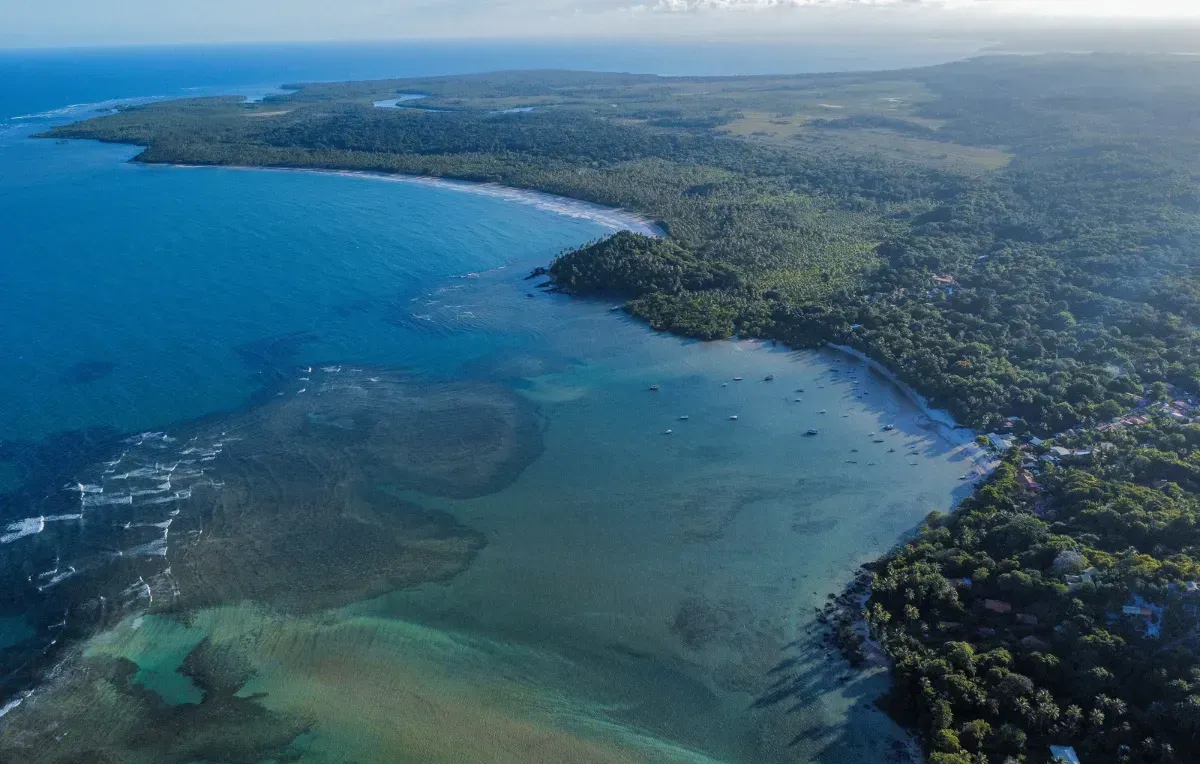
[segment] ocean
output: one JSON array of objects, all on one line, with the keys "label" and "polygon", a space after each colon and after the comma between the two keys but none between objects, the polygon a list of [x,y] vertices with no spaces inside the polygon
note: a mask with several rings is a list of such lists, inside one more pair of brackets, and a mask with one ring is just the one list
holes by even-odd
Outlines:
[{"label": "ocean", "polygon": [[700,343],[656,334],[607,305],[545,293],[524,277],[560,251],[622,228],[649,229],[633,214],[492,187],[346,174],[136,166],[134,147],[30,139],[31,134],[121,100],[227,93],[257,97],[290,82],[553,66],[705,74],[912,66],[969,54],[971,45],[892,51],[743,49],[429,44],[0,53],[0,402],[0,761],[496,761],[831,762],[881,759],[901,735],[870,703],[884,681],[878,671],[852,675],[826,655],[814,613],[853,573],[963,491],[971,453],[934,430],[907,396],[851,358],[742,341]]}]

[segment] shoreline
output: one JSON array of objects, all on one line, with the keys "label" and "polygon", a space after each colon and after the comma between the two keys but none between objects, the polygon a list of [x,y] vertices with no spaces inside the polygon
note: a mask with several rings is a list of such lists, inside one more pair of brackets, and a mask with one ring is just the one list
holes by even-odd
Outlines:
[{"label": "shoreline", "polygon": [[987,479],[999,464],[999,459],[991,452],[975,443],[975,439],[980,433],[957,422],[949,412],[931,406],[926,398],[905,382],[899,378],[897,374],[853,347],[827,342],[826,347],[857,359],[891,383],[909,399],[929,422],[931,429],[936,431],[939,437],[963,451],[967,459],[974,465],[970,484],[975,487],[981,479]]},{"label": "shoreline", "polygon": [[371,171],[258,165],[200,164],[147,162],[134,157],[128,162],[149,167],[166,167],[180,169],[218,169],[330,175],[425,186],[501,199],[574,218],[590,220],[617,230],[628,230],[657,238],[663,238],[667,235],[660,225],[648,217],[619,207],[613,207],[537,190],[517,188],[496,183],[471,181],[423,175]]}]

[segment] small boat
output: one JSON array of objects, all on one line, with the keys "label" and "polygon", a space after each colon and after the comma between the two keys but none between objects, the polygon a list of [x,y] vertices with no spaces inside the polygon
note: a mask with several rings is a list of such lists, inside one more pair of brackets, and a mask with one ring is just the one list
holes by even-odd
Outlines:
[{"label": "small boat", "polygon": [[806,389],[802,388],[798,388],[797,387],[796,392],[800,393],[804,393]]},{"label": "small boat", "polygon": [[895,429],[895,425],[891,424],[889,424],[882,427],[883,432],[884,431],[891,431]]},{"label": "small boat", "polygon": [[738,420],[738,415],[732,415],[728,418],[732,421],[734,421]]},{"label": "small boat", "polygon": [[810,436],[814,436],[818,434],[818,430],[814,428],[811,428],[807,430],[806,435]]},{"label": "small boat", "polygon": [[773,381],[775,378],[773,374],[768,374],[764,379],[766,382]]},{"label": "small boat", "polygon": [[721,387],[728,387],[728,383],[722,383]]},{"label": "small boat", "polygon": [[873,442],[876,443],[883,443],[886,442],[882,439],[874,439]]},{"label": "small boat", "polygon": [[853,453],[857,453],[858,451],[857,447],[856,448],[851,449],[852,454]]},{"label": "small boat", "polygon": [[822,414],[826,414],[827,412],[827,410],[823,409],[818,413]]},{"label": "small boat", "polygon": [[858,464],[858,460],[851,460],[847,459],[849,460],[845,460],[845,463],[852,464]]},{"label": "small boat", "polygon": [[869,436],[874,436],[876,434],[873,430],[872,432],[868,433]]},{"label": "small boat", "polygon": [[666,430],[665,430],[664,434],[668,435],[673,433],[673,431],[672,429],[668,429]]},{"label": "small boat", "polygon": [[612,311],[618,311],[622,309],[622,305],[614,305],[616,306],[611,306],[609,310]]},{"label": "small boat", "polygon": [[680,421],[686,421],[690,418],[689,417],[688,415],[682,415],[678,417],[679,422]]},{"label": "small boat", "polygon": [[658,384],[653,384],[649,386],[649,391],[659,391],[660,388]]},{"label": "small boat", "polygon": [[888,453],[892,453],[895,452],[895,448],[889,448]]},{"label": "small boat", "polygon": [[732,379],[735,381],[742,381],[743,379],[744,378],[740,376],[736,376]]}]

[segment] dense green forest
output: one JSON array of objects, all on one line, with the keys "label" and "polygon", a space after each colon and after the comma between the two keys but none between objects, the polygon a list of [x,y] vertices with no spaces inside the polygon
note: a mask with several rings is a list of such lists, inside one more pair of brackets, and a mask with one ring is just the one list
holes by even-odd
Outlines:
[{"label": "dense green forest", "polygon": [[1056,744],[1073,744],[1085,762],[1184,762],[1197,760],[1200,728],[1200,593],[1186,585],[1200,576],[1200,451],[1200,426],[1151,416],[1144,424],[1061,439],[1092,453],[1076,462],[1046,469],[1035,486],[1023,485],[1020,451],[1014,451],[982,488],[951,516],[933,515],[917,537],[877,567],[867,619],[895,662],[890,712],[927,735],[933,764],[1003,761]]},{"label": "dense green forest", "polygon": [[[623,233],[563,254],[547,270],[558,290],[614,296],[655,328],[707,339],[754,335],[805,348],[833,342],[858,348],[969,426],[1044,437],[1083,456],[1033,464],[1035,487],[1020,460],[1045,456],[1049,444],[1013,450],[991,480],[954,515],[933,517],[917,538],[878,564],[868,618],[896,666],[890,711],[919,731],[939,764],[1048,760],[1048,744],[1075,745],[1087,763],[1200,761],[1200,673],[1193,640],[1197,614],[1185,585],[1196,576],[1200,429],[1154,408],[1134,425],[1104,425],[1138,406],[1200,393],[1200,189],[1200,61],[1180,56],[1063,55],[984,58],[909,71],[781,77],[682,78],[548,71],[296,86],[296,91],[253,104],[221,97],[138,106],[50,133],[145,145],[140,161],[332,168],[421,174],[507,184],[628,208],[659,222],[665,239]],[[1149,637],[1122,610],[1131,600],[1165,608],[1160,636]],[[371,105],[401,94],[421,94],[387,109]]]}]

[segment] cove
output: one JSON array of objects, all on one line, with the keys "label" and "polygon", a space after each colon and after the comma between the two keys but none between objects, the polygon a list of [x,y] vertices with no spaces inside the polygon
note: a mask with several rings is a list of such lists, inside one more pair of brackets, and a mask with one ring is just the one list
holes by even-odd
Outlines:
[{"label": "cove", "polygon": [[43,142],[29,149],[47,169],[35,178],[8,178],[0,202],[20,257],[6,261],[5,346],[21,349],[4,362],[4,439],[34,444],[72,429],[107,427],[122,434],[112,448],[71,465],[76,489],[29,481],[55,472],[22,451],[20,501],[4,504],[4,522],[20,525],[0,551],[8,589],[26,595],[0,612],[22,650],[36,651],[56,634],[64,603],[95,624],[52,679],[4,716],[0,736],[4,758],[66,761],[95,749],[125,761],[525,761],[537,749],[546,761],[811,762],[881,759],[900,732],[868,704],[882,684],[879,675],[842,680],[843,667],[825,653],[812,613],[859,565],[894,543],[932,509],[948,506],[970,466],[967,453],[922,427],[921,412],[890,384],[841,354],[791,351],[750,342],[696,343],[656,334],[605,305],[538,292],[523,276],[559,251],[634,222],[584,214],[578,205],[432,185],[325,174],[128,165],[123,147]]}]

